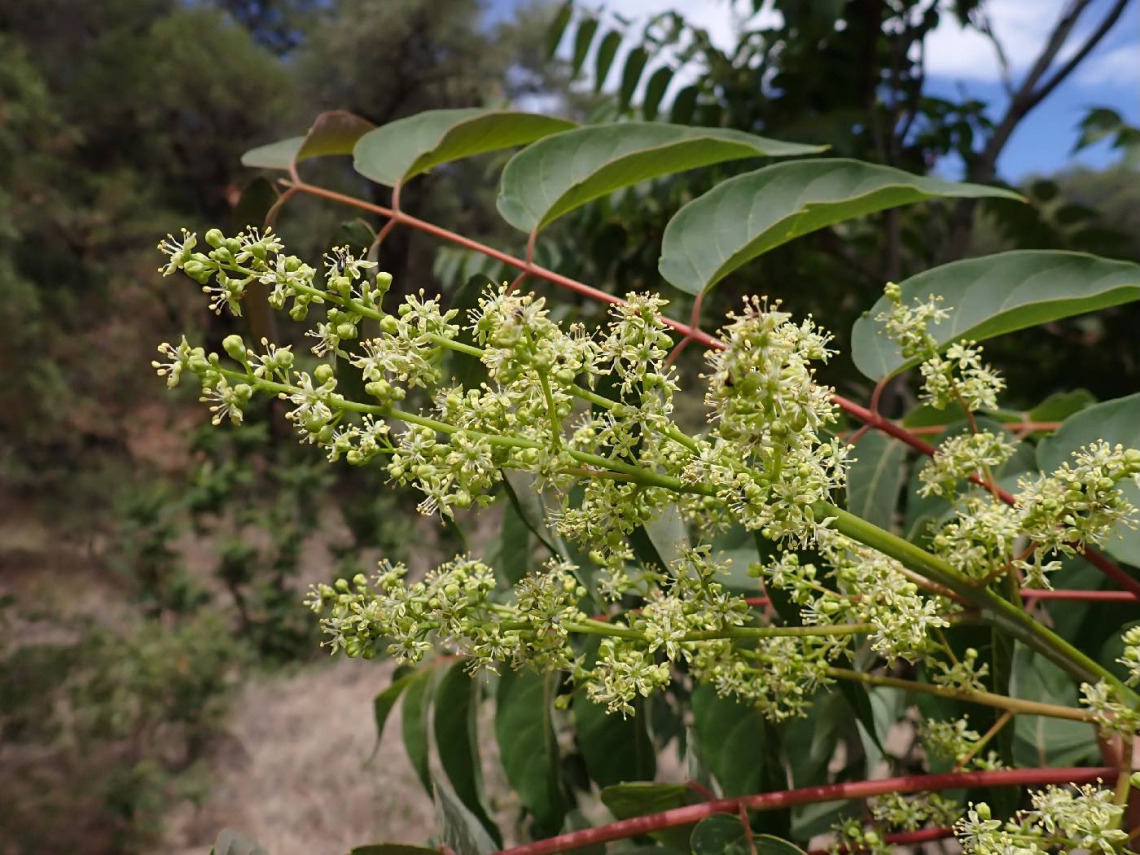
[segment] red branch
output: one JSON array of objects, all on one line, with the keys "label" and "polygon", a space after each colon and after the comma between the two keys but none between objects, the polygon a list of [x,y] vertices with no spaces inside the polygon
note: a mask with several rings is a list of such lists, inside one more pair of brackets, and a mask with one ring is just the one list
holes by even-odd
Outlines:
[{"label": "red branch", "polygon": [[[535,264],[528,259],[522,259],[413,216],[397,209],[385,207],[301,181],[293,170],[291,181],[281,181],[288,190],[279,203],[294,192],[302,192],[372,212],[389,219],[389,224],[400,223],[497,260],[522,271],[524,275],[532,275],[596,301],[623,305],[626,300]],[[925,455],[933,456],[935,448],[909,431],[874,412],[838,394],[832,394],[831,402],[866,425],[895,438]],[[1140,583],[1099,553],[1086,548],[1081,553],[1090,563],[1130,593],[1134,599],[1140,600]],[[712,349],[725,349],[725,344],[710,334],[666,316],[661,316],[661,322],[683,336],[683,343],[692,340]],[[1013,495],[995,486],[994,492],[1001,500],[1011,505],[1015,503]],[[983,479],[975,475],[969,480],[983,487],[989,487]]]},{"label": "red branch", "polygon": [[736,813],[742,808],[757,811],[774,810],[801,804],[865,798],[888,793],[928,792],[980,786],[1011,786],[1085,784],[1100,781],[1113,782],[1118,771],[1112,767],[1082,768],[1071,767],[1043,769],[1011,769],[912,776],[802,788],[711,801],[619,821],[605,825],[573,832],[503,850],[504,855],[547,855],[691,824],[718,813]]}]

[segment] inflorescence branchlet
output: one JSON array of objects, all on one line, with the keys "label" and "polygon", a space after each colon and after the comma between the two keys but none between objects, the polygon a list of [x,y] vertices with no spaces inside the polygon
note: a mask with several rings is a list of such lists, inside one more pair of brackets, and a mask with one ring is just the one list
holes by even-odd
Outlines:
[{"label": "inflorescence branchlet", "polygon": [[1031,809],[1018,812],[1014,818],[1006,821],[994,818],[987,803],[971,804],[966,814],[954,827],[964,852],[985,855],[992,853],[1084,852],[1109,854],[1124,851],[1129,841],[1128,832],[1120,828],[1124,806],[1115,802],[1113,791],[1090,785],[1072,788],[1052,786],[1031,794]]}]

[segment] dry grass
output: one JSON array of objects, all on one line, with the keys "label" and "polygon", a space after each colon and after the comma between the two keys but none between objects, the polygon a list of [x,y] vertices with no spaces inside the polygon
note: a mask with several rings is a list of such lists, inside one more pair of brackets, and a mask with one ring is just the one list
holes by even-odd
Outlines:
[{"label": "dry grass", "polygon": [[166,839],[153,851],[167,855],[204,855],[220,828],[229,827],[257,840],[271,855],[342,855],[354,846],[378,841],[422,843],[436,828],[432,806],[407,761],[400,738],[399,710],[389,719],[384,738],[372,763],[364,766],[376,742],[371,707],[373,696],[390,681],[392,665],[341,660],[332,665],[308,667],[292,676],[250,683],[236,697],[229,732],[212,759],[214,774],[210,797],[202,806],[182,805],[168,817]]}]

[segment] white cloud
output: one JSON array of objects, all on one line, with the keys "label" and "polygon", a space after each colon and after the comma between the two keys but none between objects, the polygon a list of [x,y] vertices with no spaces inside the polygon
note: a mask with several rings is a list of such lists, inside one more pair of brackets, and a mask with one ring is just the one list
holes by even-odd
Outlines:
[{"label": "white cloud", "polygon": [[[1063,0],[990,0],[984,6],[996,37],[1001,43],[1015,78],[1026,70],[1040,51],[1061,10]],[[973,29],[962,29],[954,15],[947,10],[926,43],[926,65],[928,74],[966,80],[995,81],[1000,80],[1000,66],[994,46],[987,37]]]},{"label": "white cloud", "polygon": [[1120,45],[1088,60],[1077,74],[1077,81],[1084,86],[1099,86],[1107,84],[1118,85],[1135,85],[1140,82],[1140,43],[1133,42]]},{"label": "white cloud", "polygon": [[[994,32],[1003,47],[1015,81],[1023,75],[1040,52],[1066,4],[1066,0],[988,0],[983,4]],[[997,82],[1002,74],[996,52],[989,39],[974,29],[959,26],[956,16],[947,9],[926,42],[926,66],[928,75],[966,81]],[[742,15],[752,4],[719,0],[621,0],[612,7],[624,17],[635,19],[634,30],[652,15],[677,9],[691,23],[707,30],[712,42],[723,50],[733,47],[740,28],[778,25],[782,17],[769,7],[753,18]],[[1113,40],[1117,45],[1107,50],[1103,44],[1087,61],[1075,80],[1086,87],[1116,82],[1129,83],[1140,81],[1140,37],[1136,32],[1136,14],[1118,23]],[[1080,23],[1060,59],[1072,54],[1079,42],[1098,21],[1096,4]],[[682,72],[670,87],[671,93],[691,81],[695,72]],[[563,41],[563,54],[569,54],[572,37]],[[611,71],[611,87],[616,85],[617,71]],[[620,70],[623,57],[619,55],[614,67]],[[586,61],[587,75],[592,68],[592,57]]]}]

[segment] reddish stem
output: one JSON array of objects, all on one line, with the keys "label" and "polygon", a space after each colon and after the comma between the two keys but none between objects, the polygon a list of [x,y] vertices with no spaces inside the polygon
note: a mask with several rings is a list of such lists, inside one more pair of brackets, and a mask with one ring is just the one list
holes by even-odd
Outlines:
[{"label": "reddish stem", "polygon": [[[282,182],[287,188],[367,210],[489,257],[599,302],[615,304],[626,304],[623,299],[486,245],[457,233],[397,210],[367,202],[361,199],[302,182],[293,169],[291,182]],[[899,440],[923,454],[931,457],[935,451],[934,447],[900,426],[843,396],[831,394],[832,403],[869,426]],[[1132,594],[1135,599],[1140,599],[1140,583],[1099,553],[1086,548],[1080,552],[1088,561]],[[724,349],[726,345],[714,336],[666,316],[661,316],[662,323],[684,336],[709,348]],[[992,484],[994,495],[1008,504],[1015,504],[1014,496]],[[984,488],[992,487],[975,475],[969,479]]]},{"label": "reddish stem", "polygon": [[1070,767],[1043,769],[1008,769],[911,776],[801,788],[705,802],[568,833],[504,850],[508,855],[547,855],[695,823],[717,813],[735,813],[743,807],[755,811],[775,810],[796,805],[839,800],[862,799],[888,793],[928,792],[982,786],[1064,785],[1114,781],[1118,771],[1111,767],[1083,768]]}]

